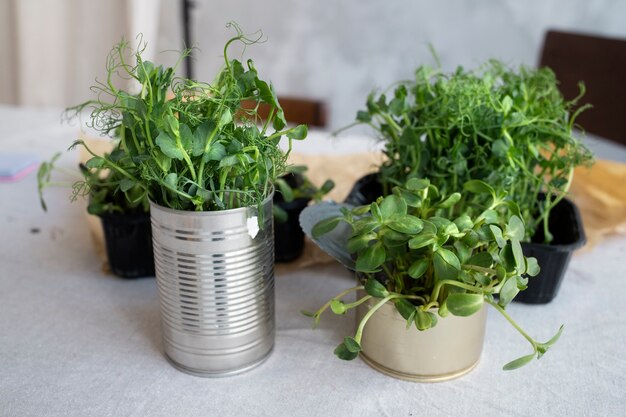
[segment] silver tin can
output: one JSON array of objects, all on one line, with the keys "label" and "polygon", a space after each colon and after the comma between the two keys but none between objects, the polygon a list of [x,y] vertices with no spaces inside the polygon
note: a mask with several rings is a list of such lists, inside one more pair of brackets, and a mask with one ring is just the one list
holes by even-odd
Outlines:
[{"label": "silver tin can", "polygon": [[[450,315],[444,318],[438,316],[437,326],[424,331],[417,330],[414,325],[407,329],[406,321],[397,311],[393,303],[388,302],[373,314],[365,325],[361,342],[361,358],[370,366],[380,372],[401,379],[419,382],[438,382],[457,378],[469,372],[477,365],[482,351],[486,325],[487,310],[486,306],[471,316],[461,317]],[[356,318],[358,323],[379,299],[371,299],[357,307]],[[361,291],[357,294],[361,297],[366,294]]]},{"label": "silver tin can", "polygon": [[165,354],[173,365],[184,372],[200,376],[223,376],[243,372],[261,363],[272,352],[275,330],[274,305],[274,257],[272,200],[271,196],[262,203],[262,227],[259,226],[259,213],[257,207],[248,207],[219,211],[196,212],[174,210],[151,203],[151,218],[156,277],[159,291],[161,323]]}]

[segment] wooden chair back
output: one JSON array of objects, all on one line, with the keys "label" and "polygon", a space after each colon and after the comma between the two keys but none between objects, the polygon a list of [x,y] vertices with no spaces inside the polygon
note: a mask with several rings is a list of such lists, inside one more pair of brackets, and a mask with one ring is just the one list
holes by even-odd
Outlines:
[{"label": "wooden chair back", "polygon": [[[277,97],[283,109],[287,122],[295,124],[305,124],[311,127],[316,127],[323,128],[327,126],[327,110],[324,102],[317,100],[289,97]],[[269,107],[265,105],[261,105],[258,113],[262,119],[266,119],[269,114]],[[244,102],[241,107],[250,108],[255,104],[251,102],[248,103]]]},{"label": "wooden chair back", "polygon": [[626,145],[626,40],[608,38],[584,34],[563,32],[550,30],[545,37],[540,59],[540,66],[547,66],[554,71],[559,82],[559,88],[566,99],[572,99],[579,94],[578,81],[585,82],[586,92],[579,104],[590,103],[593,107],[582,112],[576,122],[587,131],[613,141]]}]

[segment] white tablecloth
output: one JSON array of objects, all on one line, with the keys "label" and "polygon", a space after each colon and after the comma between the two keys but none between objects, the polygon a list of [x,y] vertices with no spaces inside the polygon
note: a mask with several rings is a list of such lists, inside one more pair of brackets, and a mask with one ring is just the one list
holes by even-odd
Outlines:
[{"label": "white tablecloth", "polygon": [[[359,360],[345,362],[335,358],[332,352],[343,336],[353,332],[353,317],[324,317],[318,330],[311,330],[311,319],[300,314],[300,309],[314,310],[337,292],[352,285],[351,276],[339,266],[328,265],[276,276],[276,346],[270,358],[258,368],[238,376],[213,379],[198,378],[179,372],[166,361],[162,353],[156,285],[154,279],[122,280],[103,273],[84,221],[84,203],[69,204],[66,189],[47,190],[49,213],[40,210],[34,173],[18,182],[0,184],[0,416],[357,416],[626,416],[626,314],[624,303],[626,237],[608,239],[592,251],[574,256],[557,300],[542,306],[514,304],[507,309],[532,335],[545,340],[564,322],[565,328],[561,341],[539,361],[514,372],[503,372],[500,367],[509,360],[528,352],[529,346],[496,312],[490,311],[483,355],[477,368],[461,379],[433,385],[400,381],[378,373]],[[0,151],[16,150],[37,152],[44,158],[66,147],[76,135],[76,128],[59,125],[59,111],[0,107]],[[69,153],[62,162],[70,167],[77,156]]]}]

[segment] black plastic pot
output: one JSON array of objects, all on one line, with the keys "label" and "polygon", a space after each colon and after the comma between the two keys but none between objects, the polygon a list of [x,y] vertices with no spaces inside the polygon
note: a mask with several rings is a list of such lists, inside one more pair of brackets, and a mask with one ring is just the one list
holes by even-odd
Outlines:
[{"label": "black plastic pot", "polygon": [[305,198],[299,198],[290,202],[280,201],[274,201],[274,205],[281,207],[287,214],[287,220],[283,222],[274,221],[275,262],[289,262],[294,260],[301,256],[304,248],[304,233],[299,223],[299,218],[300,214],[307,206],[310,200]]},{"label": "black plastic pot", "polygon": [[100,215],[102,222],[109,265],[112,273],[120,277],[128,278],[151,277],[155,276],[150,216],[148,212],[143,214],[106,214]]},{"label": "black plastic pot", "polygon": [[344,203],[358,206],[373,203],[378,197],[382,196],[383,190],[382,184],[379,182],[378,175],[379,174],[373,173],[360,178],[354,185],[347,197],[345,198]]},{"label": "black plastic pot", "polygon": [[[287,220],[281,223],[275,219],[274,224],[275,262],[289,262],[294,260],[301,256],[304,248],[304,232],[300,226],[299,219],[300,214],[308,205],[310,198],[298,198],[290,202],[286,202],[281,194],[278,190],[274,195],[273,204],[281,208],[287,215]],[[296,189],[300,187],[304,184],[304,177],[298,173],[291,173],[282,177],[292,189]]]},{"label": "black plastic pot", "polygon": [[531,243],[522,243],[524,255],[528,257],[536,257],[541,270],[538,276],[529,278],[528,288],[517,295],[513,301],[534,304],[544,304],[553,300],[557,295],[573,252],[584,245],[586,240],[581,217],[578,209],[574,203],[564,198],[551,211],[549,221],[549,229],[554,238],[550,244],[538,243],[543,241],[544,237],[542,227],[535,235]]}]

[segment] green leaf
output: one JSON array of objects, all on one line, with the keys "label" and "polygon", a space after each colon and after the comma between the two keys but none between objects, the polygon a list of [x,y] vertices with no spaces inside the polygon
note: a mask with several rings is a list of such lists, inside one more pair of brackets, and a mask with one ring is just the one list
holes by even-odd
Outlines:
[{"label": "green leaf", "polygon": [[351,212],[354,216],[362,216],[369,212],[370,210],[370,206],[368,205],[361,205],[363,206],[358,206],[352,209]]},{"label": "green leaf", "polygon": [[506,117],[511,110],[513,105],[513,101],[511,97],[507,95],[504,98],[502,101],[502,111]]},{"label": "green leaf", "polygon": [[330,307],[333,313],[339,315],[345,314],[347,310],[347,309],[345,305],[342,301],[336,299],[332,299],[334,300],[331,300]]},{"label": "green leaf", "polygon": [[383,298],[389,295],[389,293],[385,286],[373,277],[369,277],[365,284],[365,290],[368,295],[379,298]]},{"label": "green leaf", "polygon": [[503,366],[503,370],[508,371],[517,369],[528,364],[535,359],[535,353],[531,353],[533,354],[526,355],[512,361]]},{"label": "green leaf", "polygon": [[182,151],[177,145],[175,139],[165,132],[161,132],[157,137],[155,141],[158,146],[165,155],[173,159],[182,160],[184,156]]},{"label": "green leaf", "polygon": [[207,153],[203,154],[203,162],[214,161],[221,161],[226,155],[226,150],[223,144],[219,142],[213,142],[210,147]]},{"label": "green leaf", "polygon": [[380,211],[383,219],[389,219],[394,216],[405,216],[407,213],[407,206],[406,202],[399,197],[395,195],[390,195],[385,197],[380,204]]},{"label": "green leaf", "polygon": [[327,179],[320,188],[320,192],[324,195],[330,192],[335,186],[335,184],[333,180],[329,179]]},{"label": "green leaf", "polygon": [[169,172],[169,171],[171,167],[172,159],[157,149],[155,149],[154,152],[154,159],[159,167],[164,173]]},{"label": "green leaf", "polygon": [[467,246],[461,241],[456,240],[453,245],[456,251],[456,254],[459,259],[459,260],[463,265],[469,259],[472,253],[472,249]]},{"label": "green leaf", "polygon": [[470,248],[474,248],[479,243],[480,239],[478,233],[473,230],[469,230],[466,234],[461,240],[464,244]]},{"label": "green leaf", "polygon": [[439,196],[439,191],[437,187],[434,185],[432,184],[428,186],[427,193],[428,199],[429,197],[431,201],[437,199]]},{"label": "green leaf", "polygon": [[169,173],[169,174],[165,176],[164,181],[165,183],[174,189],[177,189],[177,181],[178,177],[177,173]]},{"label": "green leaf", "polygon": [[465,191],[469,191],[476,194],[491,194],[495,198],[496,194],[494,189],[490,185],[485,182],[481,180],[469,180],[464,184],[463,188]]},{"label": "green leaf", "polygon": [[496,271],[496,276],[501,282],[505,277],[507,272],[503,266],[499,264],[497,264],[495,269]]},{"label": "green leaf", "polygon": [[449,208],[455,205],[461,198],[461,194],[459,193],[453,193],[444,200],[436,205],[439,208]]},{"label": "green leaf", "polygon": [[499,158],[505,158],[508,152],[510,146],[509,146],[508,142],[505,141],[501,139],[497,139],[499,140],[494,141],[491,147],[491,150],[494,155]]},{"label": "green leaf", "polygon": [[415,324],[417,329],[421,331],[427,330],[437,325],[437,316],[431,312],[427,312],[420,310],[422,309],[418,309],[415,317]]},{"label": "green leaf", "polygon": [[333,218],[328,218],[321,221],[316,224],[312,229],[312,236],[316,239],[329,232],[335,229],[336,227],[342,219],[342,217],[331,217]]},{"label": "green leaf", "polygon": [[361,351],[361,347],[360,345],[354,338],[350,337],[345,337],[344,340],[344,345],[346,346],[347,350],[353,353],[357,353]]},{"label": "green leaf", "polygon": [[438,311],[439,316],[446,318],[450,313],[449,310],[447,306],[447,299],[444,299],[442,303],[440,305]]},{"label": "green leaf", "polygon": [[429,221],[425,220],[423,220],[423,227],[422,234],[427,233],[434,235],[438,234],[437,233],[437,228],[434,224]]},{"label": "green leaf", "polygon": [[380,209],[377,203],[376,202],[372,202],[370,206],[370,211],[372,214],[372,215],[377,221],[381,222],[383,221],[383,217]]},{"label": "green leaf", "polygon": [[179,137],[180,134],[179,129],[179,122],[177,118],[170,114],[169,114],[165,116],[165,119],[166,125],[169,129],[169,132],[175,137]]},{"label": "green leaf", "polygon": [[119,148],[114,149],[109,155],[109,159],[113,162],[119,162],[126,154],[124,150]]},{"label": "green leaf", "polygon": [[507,272],[511,272],[515,270],[516,266],[515,263],[515,259],[512,248],[511,244],[507,244],[505,247],[500,250],[499,255],[502,264]]},{"label": "green leaf", "polygon": [[494,210],[485,210],[484,212],[480,214],[476,220],[479,221],[484,220],[486,224],[495,224],[499,223],[499,217],[498,213]]},{"label": "green leaf", "polygon": [[206,146],[209,139],[213,133],[215,129],[215,123],[211,120],[200,124],[193,133],[192,141],[191,152],[193,156],[198,156],[202,155],[205,151]]},{"label": "green leaf", "polygon": [[497,244],[500,248],[502,248],[506,245],[506,241],[503,237],[502,230],[497,226],[492,224],[489,227]]},{"label": "green leaf", "polygon": [[224,109],[220,117],[220,119],[218,123],[218,129],[221,129],[233,121],[231,112],[228,108],[224,108]]},{"label": "green leaf", "polygon": [[366,233],[361,235],[357,235],[350,238],[347,243],[347,249],[349,253],[354,253],[362,250],[368,246],[370,241],[376,239],[377,237],[376,233]]},{"label": "green leaf", "polygon": [[446,218],[440,217],[431,217],[428,221],[435,225],[437,229],[439,235],[446,235],[455,234],[459,232],[458,228],[455,223]]},{"label": "green leaf", "polygon": [[358,111],[357,114],[356,118],[359,122],[364,123],[370,122],[372,120],[371,116],[368,112],[364,111]]},{"label": "green leaf", "polygon": [[294,128],[289,130],[286,135],[289,139],[300,140],[304,140],[307,136],[308,130],[306,125],[302,124]]},{"label": "green leaf", "polygon": [[405,299],[396,299],[394,302],[395,307],[402,317],[406,320],[410,320],[416,313],[416,307],[409,301]]},{"label": "green leaf", "polygon": [[477,283],[478,283],[483,286],[488,286],[492,283],[493,276],[489,276],[485,275],[484,274],[477,271],[472,271],[470,274],[471,278]]},{"label": "green leaf", "polygon": [[185,124],[180,124],[179,128],[180,130],[180,138],[183,149],[188,150],[192,150],[192,146],[194,138],[193,139],[193,134],[190,128]]},{"label": "green leaf", "polygon": [[563,331],[564,327],[564,325],[561,325],[559,329],[555,335],[548,341],[542,344],[544,345],[546,349],[554,345],[559,339]]},{"label": "green leaf", "polygon": [[433,262],[435,274],[435,278],[437,281],[446,280],[455,280],[458,276],[459,272],[461,268],[459,260],[455,254],[449,250],[440,247],[435,253],[433,257]]},{"label": "green leaf", "polygon": [[428,179],[424,179],[412,178],[407,181],[406,186],[407,189],[413,191],[421,191],[426,189],[430,185],[430,181]]},{"label": "green leaf", "polygon": [[519,206],[515,201],[510,201],[510,200],[506,202],[507,206],[512,214],[518,217],[522,218],[521,212]]},{"label": "green leaf", "polygon": [[424,258],[416,261],[411,264],[407,272],[410,277],[414,279],[420,278],[427,270],[430,264],[430,259]]},{"label": "green leaf", "polygon": [[273,205],[273,215],[275,223],[282,224],[286,223],[287,222],[289,217],[287,212],[281,207],[277,204]]},{"label": "green leaf", "polygon": [[409,191],[404,190],[396,188],[394,191],[397,190],[399,196],[406,202],[407,206],[412,207],[420,207],[422,202],[422,198]]},{"label": "green leaf", "polygon": [[469,229],[471,229],[474,225],[473,221],[471,219],[468,215],[464,214],[455,219],[454,222],[459,230],[460,231],[464,232]]},{"label": "green leaf", "polygon": [[359,271],[368,272],[374,271],[378,268],[385,262],[386,256],[386,251],[384,247],[381,242],[376,242],[375,244],[367,248],[362,252],[358,253],[357,256],[355,268]]},{"label": "green leaf", "polygon": [[86,161],[85,166],[90,169],[99,168],[103,166],[105,161],[103,157],[95,156]]},{"label": "green leaf", "polygon": [[520,275],[525,273],[526,269],[526,264],[521,245],[518,240],[511,240],[511,244],[514,260],[517,271]]},{"label": "green leaf", "polygon": [[383,239],[383,243],[388,246],[403,246],[409,239],[411,237],[403,233],[397,232],[394,230],[389,228],[385,228],[382,233]]},{"label": "green leaf", "polygon": [[[404,100],[399,98],[395,98],[389,102],[389,109],[391,113],[395,116],[401,116],[403,112],[405,104]],[[412,132],[412,129],[408,129],[406,130],[411,130]]]},{"label": "green leaf", "polygon": [[514,277],[509,277],[506,281],[500,290],[500,294],[498,304],[503,307],[506,307],[514,298],[519,292],[517,285],[517,279]]},{"label": "green leaf", "polygon": [[455,293],[448,295],[446,302],[447,308],[452,315],[466,317],[464,316],[469,316],[479,311],[483,305],[484,301],[484,296],[481,294],[459,293]]},{"label": "green leaf", "polygon": [[277,187],[285,202],[290,202],[294,200],[294,196],[292,188],[291,188],[283,178],[279,178],[274,182]]},{"label": "green leaf", "polygon": [[494,262],[493,257],[490,252],[479,252],[472,256],[465,264],[478,266],[484,268],[491,268]]},{"label": "green leaf", "polygon": [[418,218],[414,216],[408,215],[402,216],[397,216],[390,219],[386,224],[390,228],[398,232],[411,235],[419,233],[423,228],[423,222]]},{"label": "green leaf", "polygon": [[[411,127],[406,127],[402,132],[398,141],[398,143],[407,147],[410,149],[416,147],[419,142],[419,137],[416,131]],[[399,104],[403,106],[406,100],[397,101],[393,99],[392,104],[395,101]]]},{"label": "green leaf", "polygon": [[516,239],[520,241],[524,238],[525,232],[525,227],[523,221],[517,216],[513,215],[509,220],[507,225],[506,232],[507,236]]},{"label": "green leaf", "polygon": [[371,217],[366,217],[359,219],[353,223],[353,227],[356,234],[362,234],[369,233],[373,231],[379,227],[379,224],[377,220]]},{"label": "green leaf", "polygon": [[238,157],[236,156],[238,155],[228,155],[221,159],[219,166],[221,168],[236,166],[240,162]]},{"label": "green leaf", "polygon": [[409,249],[417,249],[428,246],[436,242],[438,238],[434,234],[430,233],[423,233],[413,238],[409,242]]},{"label": "green leaf", "polygon": [[334,354],[339,358],[343,360],[352,360],[358,357],[358,352],[351,352],[344,343],[340,343],[334,351]]},{"label": "green leaf", "polygon": [[119,184],[120,188],[121,191],[125,193],[136,185],[135,181],[132,180],[127,178],[125,178],[121,180]]},{"label": "green leaf", "polygon": [[539,266],[536,258],[532,257],[528,257],[527,259],[526,257],[526,274],[530,276],[534,277],[538,275],[540,271],[540,267]]}]

